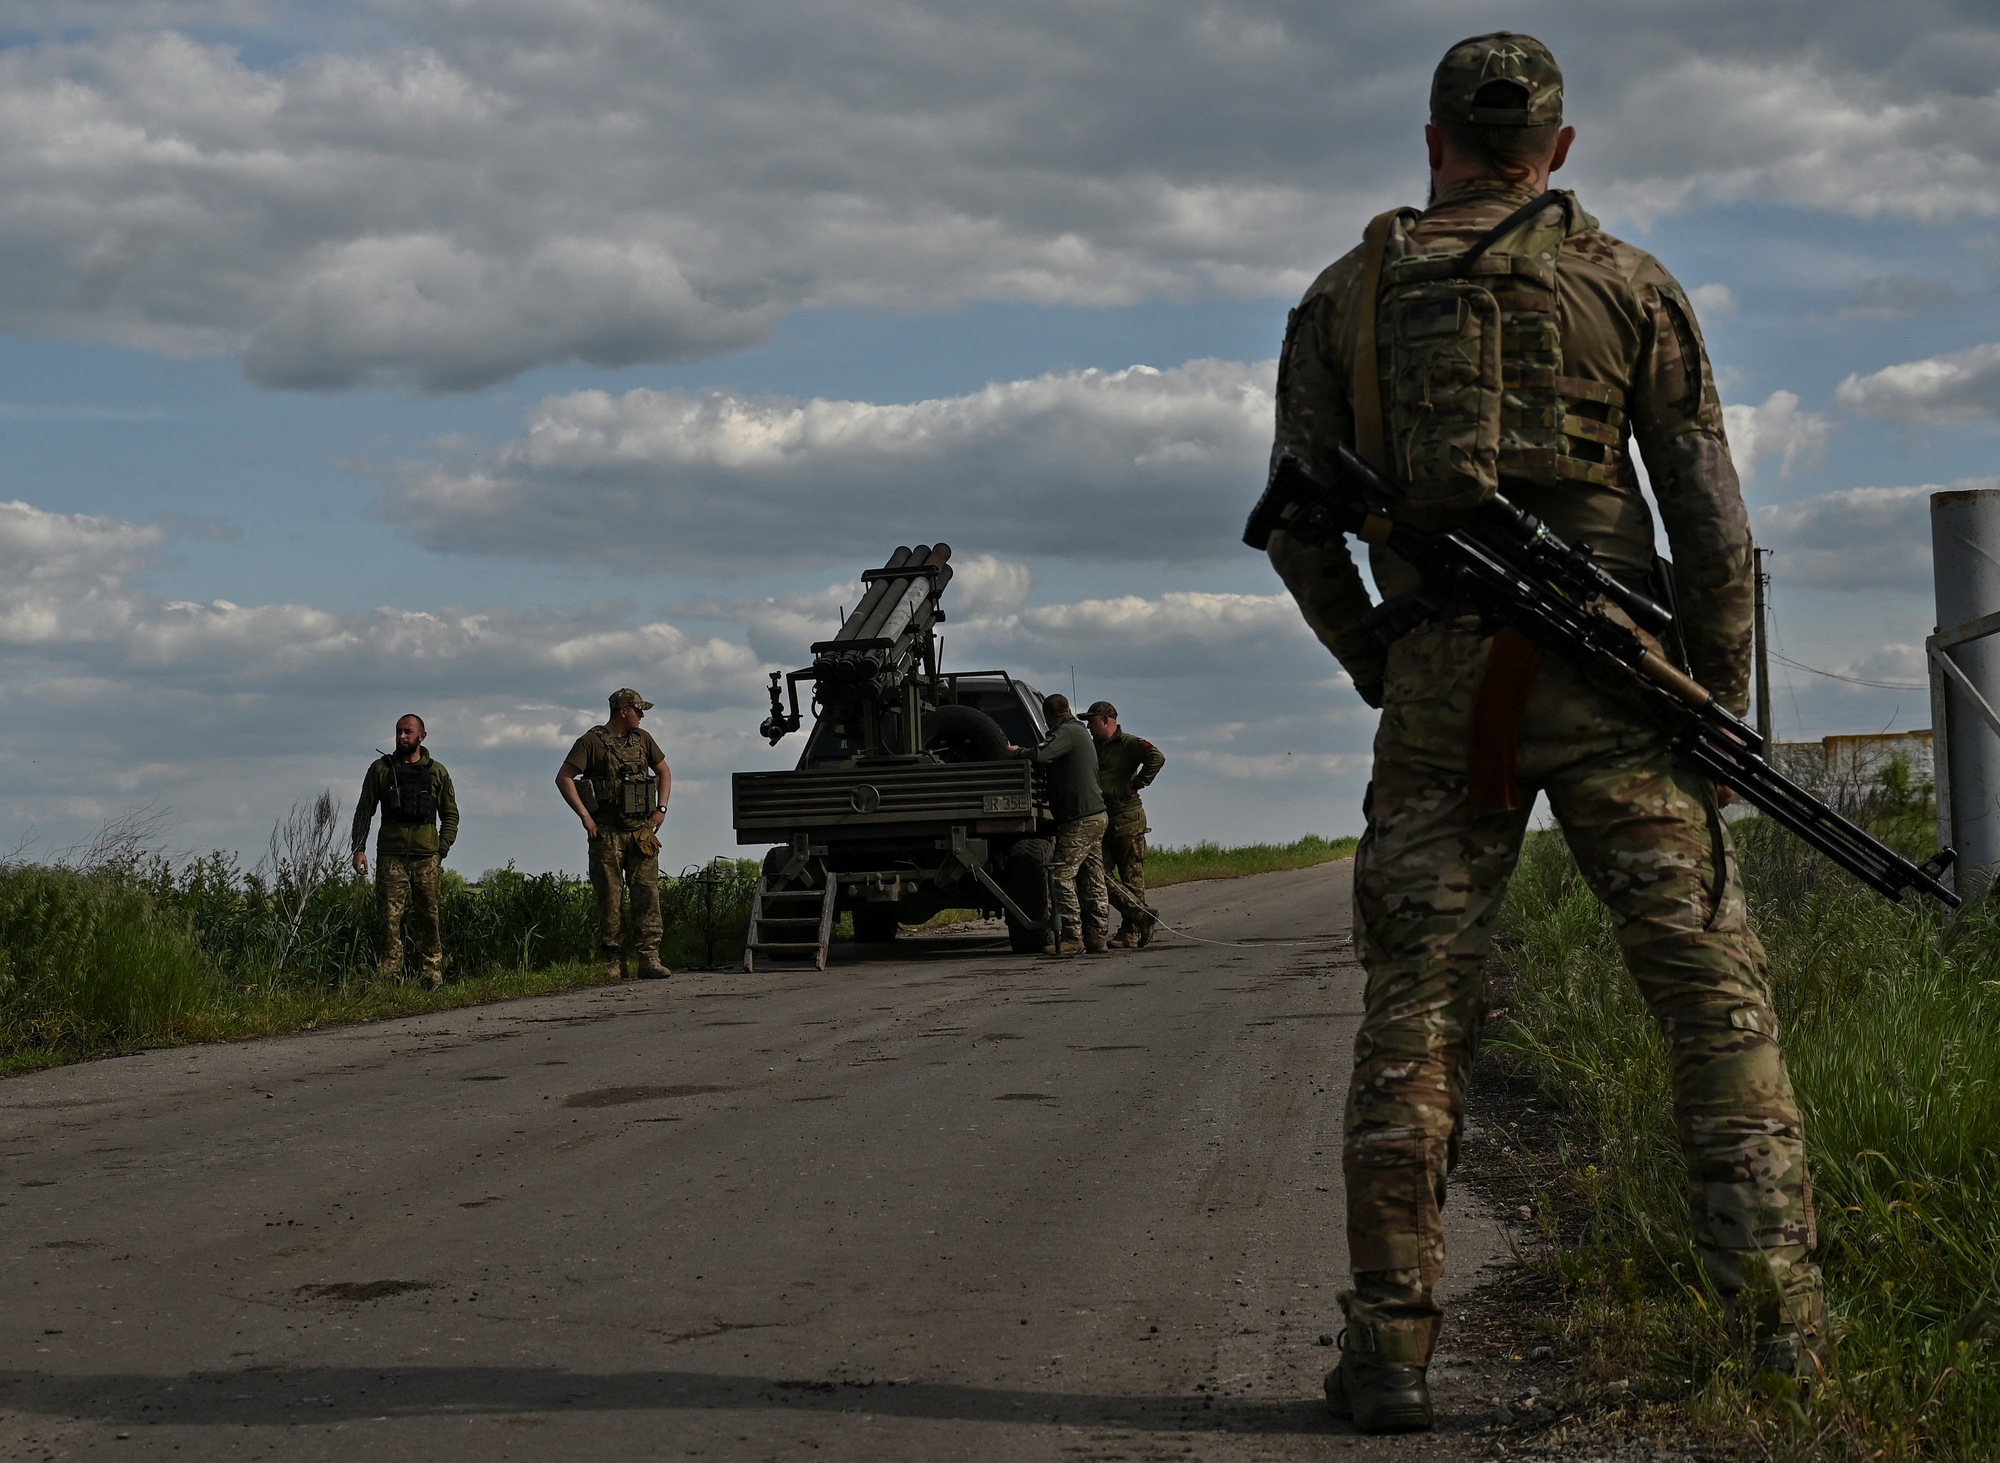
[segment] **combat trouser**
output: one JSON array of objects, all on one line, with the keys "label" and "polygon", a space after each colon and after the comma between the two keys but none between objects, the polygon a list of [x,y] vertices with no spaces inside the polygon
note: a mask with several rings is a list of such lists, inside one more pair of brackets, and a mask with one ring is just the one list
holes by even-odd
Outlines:
[{"label": "combat trouser", "polygon": [[443,982],[443,960],[440,913],[441,895],[441,858],[435,854],[385,854],[378,849],[376,853],[376,893],[381,972],[392,978],[400,977],[404,962],[403,925],[407,909],[411,925],[410,935],[418,956],[421,974],[433,986]]},{"label": "combat trouser", "polygon": [[[1533,682],[1517,749],[1523,801],[1544,792],[1586,881],[1609,910],[1625,961],[1668,1042],[1678,1137],[1687,1159],[1700,1258],[1718,1292],[1765,1328],[1785,1314],[1814,1319],[1822,1306],[1801,1117],[1780,1047],[1762,946],[1749,926],[1732,843],[1708,780],[1677,765],[1662,736],[1551,657]],[[1467,787],[1467,730],[1488,642],[1472,620],[1420,627],[1391,647],[1363,840],[1355,861],[1356,936],[1368,983],[1347,1108],[1343,1157],[1355,1291],[1342,1299],[1362,1347],[1427,1358],[1441,1314],[1432,1292],[1445,1263],[1441,1209],[1463,1122],[1466,1084],[1484,1007],[1482,967],[1530,812],[1471,813]]]},{"label": "combat trouser", "polygon": [[1103,839],[1109,816],[1101,813],[1057,824],[1052,863],[1056,900],[1065,939],[1078,937],[1079,932],[1086,943],[1104,942],[1110,917],[1103,858]]},{"label": "combat trouser", "polygon": [[[589,844],[590,877],[597,901],[600,950],[607,955],[656,956],[663,933],[659,886],[659,840],[656,832],[649,824],[630,829],[615,829],[601,823]],[[626,937],[623,892],[630,885],[629,941]]]},{"label": "combat trouser", "polygon": [[1150,921],[1151,913],[1146,897],[1144,862],[1148,850],[1143,826],[1140,831],[1127,833],[1108,830],[1103,841],[1103,853],[1109,902],[1120,913],[1122,925],[1137,929]]}]

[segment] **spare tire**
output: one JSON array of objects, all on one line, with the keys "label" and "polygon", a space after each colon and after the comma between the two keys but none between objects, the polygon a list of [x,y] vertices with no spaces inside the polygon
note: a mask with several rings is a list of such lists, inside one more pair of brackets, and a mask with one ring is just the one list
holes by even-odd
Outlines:
[{"label": "spare tire", "polygon": [[1008,737],[1000,724],[988,714],[971,706],[947,705],[935,708],[925,715],[922,726],[924,750],[938,754],[943,761],[957,763],[999,760],[1007,757]]}]

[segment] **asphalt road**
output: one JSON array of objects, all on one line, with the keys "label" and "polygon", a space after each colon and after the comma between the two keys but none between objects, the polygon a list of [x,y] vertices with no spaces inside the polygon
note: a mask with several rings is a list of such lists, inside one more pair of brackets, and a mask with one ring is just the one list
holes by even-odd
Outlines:
[{"label": "asphalt road", "polygon": [[[1318,1394],[1345,1264],[1337,1135],[1361,984],[1348,936],[1348,864],[1175,888],[1156,896],[1171,923],[1221,945],[1171,938],[1147,951],[1063,960],[1009,956],[994,927],[843,955],[831,972],[709,973],[239,1045],[183,1048],[7,1079],[0,1087],[5,1305],[0,1315],[0,1457],[1115,1459],[1476,1457],[1486,1408],[1447,1355],[1435,1373],[1446,1426],[1430,1439],[1364,1440],[1326,1416]],[[1468,1277],[1502,1248],[1496,1227],[1454,1198],[1454,1267]]]}]

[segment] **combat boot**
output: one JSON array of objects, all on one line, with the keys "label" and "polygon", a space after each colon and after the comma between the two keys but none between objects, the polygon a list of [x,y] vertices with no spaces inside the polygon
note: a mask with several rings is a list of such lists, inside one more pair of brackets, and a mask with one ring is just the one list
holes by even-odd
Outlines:
[{"label": "combat boot", "polygon": [[[1426,1431],[1434,1424],[1427,1379],[1428,1337],[1421,1332],[1385,1327],[1371,1334],[1351,1326],[1340,1333],[1341,1364],[1326,1375],[1323,1386],[1328,1405],[1336,1416],[1352,1420],[1355,1429],[1363,1434]],[[1351,1335],[1359,1345],[1349,1343]]]},{"label": "combat boot", "polygon": [[1143,920],[1138,924],[1134,937],[1136,948],[1143,949],[1150,945],[1159,922],[1158,916],[1148,909]]},{"label": "combat boot", "polygon": [[1770,1376],[1811,1384],[1824,1373],[1823,1350],[1827,1327],[1824,1294],[1815,1282],[1804,1286],[1775,1302],[1750,1303],[1740,1297],[1727,1306],[1730,1332],[1751,1342],[1750,1369],[1753,1377]]},{"label": "combat boot", "polygon": [[672,975],[671,969],[662,963],[654,952],[643,952],[640,957],[637,973],[638,978],[644,980],[666,979]]},{"label": "combat boot", "polygon": [[626,968],[623,952],[618,950],[606,950],[601,952],[604,963],[602,974],[604,981],[623,981],[626,977]]},{"label": "combat boot", "polygon": [[1132,948],[1135,937],[1132,925],[1128,922],[1121,925],[1120,929],[1108,942],[1111,948],[1122,949]]},{"label": "combat boot", "polygon": [[1083,951],[1087,954],[1103,954],[1107,952],[1107,942],[1102,933],[1094,936],[1086,936],[1083,942]]}]

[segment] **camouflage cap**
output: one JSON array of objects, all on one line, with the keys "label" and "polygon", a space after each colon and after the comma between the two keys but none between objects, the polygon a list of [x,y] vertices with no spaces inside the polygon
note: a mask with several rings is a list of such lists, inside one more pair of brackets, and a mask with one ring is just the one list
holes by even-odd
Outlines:
[{"label": "camouflage cap", "polygon": [[1118,718],[1118,713],[1114,705],[1106,700],[1099,700],[1094,702],[1089,706],[1086,715],[1091,716],[1101,715],[1109,718],[1115,722]]},{"label": "camouflage cap", "polygon": [[[1434,73],[1431,97],[1431,115],[1434,122],[1526,127],[1559,124],[1562,120],[1563,83],[1561,71],[1551,52],[1540,41],[1523,34],[1503,31],[1462,40],[1447,52]],[[1501,106],[1477,104],[1476,97],[1482,88],[1495,81],[1511,83],[1522,90],[1521,105]]]},{"label": "camouflage cap", "polygon": [[613,712],[628,706],[643,710],[652,709],[654,704],[644,699],[638,691],[630,688],[622,688],[609,695],[609,707]]}]

